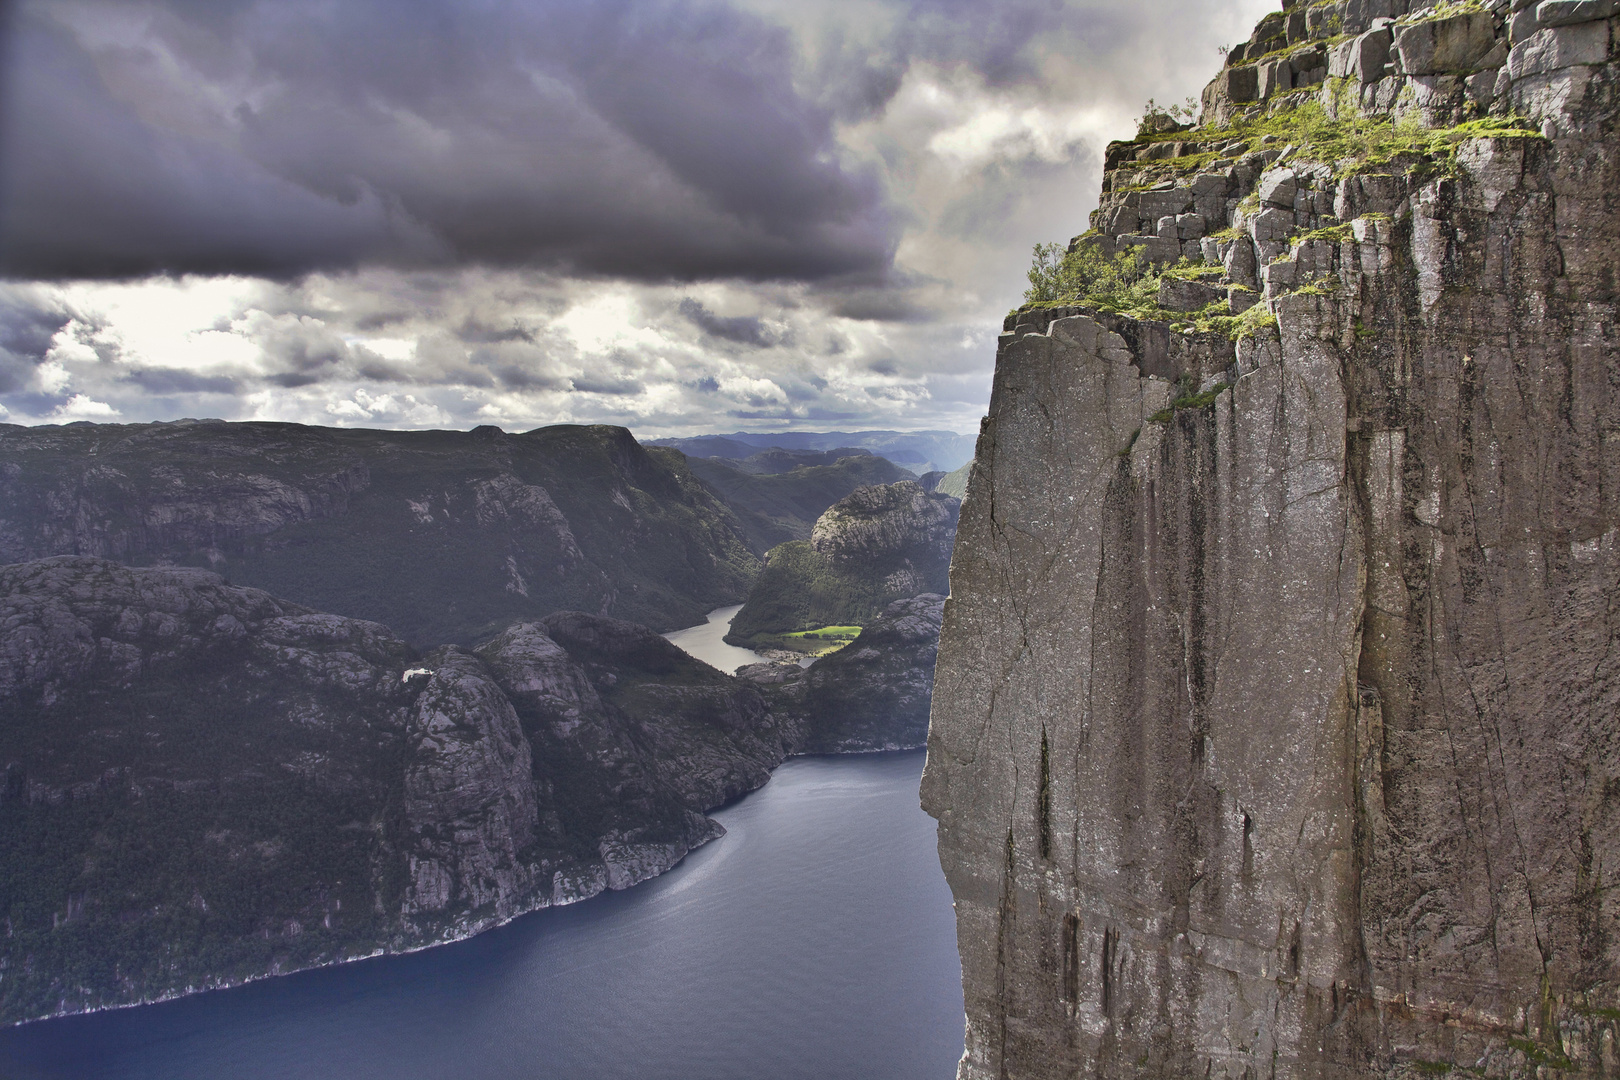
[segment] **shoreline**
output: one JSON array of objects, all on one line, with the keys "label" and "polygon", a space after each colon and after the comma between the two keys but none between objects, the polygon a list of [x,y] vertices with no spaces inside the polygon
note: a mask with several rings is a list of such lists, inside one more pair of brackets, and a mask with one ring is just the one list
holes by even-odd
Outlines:
[{"label": "shoreline", "polygon": [[[33,1017],[0,1023],[0,1031],[58,1020],[162,1004],[211,992],[229,990],[264,981],[386,957],[404,956],[462,942],[548,909],[567,907],[594,899],[606,892],[625,891],[662,876],[679,866],[690,853],[725,837],[723,829],[685,849],[679,857],[665,866],[618,889],[606,885],[606,874],[602,875],[600,888],[563,899],[552,899],[496,919],[482,921],[442,938],[397,949],[381,948],[366,954],[196,986],[136,1000],[53,1012]],[[925,745],[856,749],[826,753],[820,752],[789,753],[771,771],[765,783],[711,810],[723,809],[763,789],[783,763],[796,758],[835,758],[893,753],[908,753],[926,749]]]}]

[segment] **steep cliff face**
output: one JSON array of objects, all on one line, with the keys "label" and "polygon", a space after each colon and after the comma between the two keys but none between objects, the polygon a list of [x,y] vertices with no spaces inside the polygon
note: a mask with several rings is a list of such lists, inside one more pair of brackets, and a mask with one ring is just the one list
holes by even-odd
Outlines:
[{"label": "steep cliff face", "polygon": [[514,858],[536,826],[528,752],[506,700],[487,673],[463,654],[438,656],[439,669],[426,672],[409,647],[380,625],[316,613],[196,569],[130,569],[100,559],[65,557],[0,568],[0,752],[7,779],[0,797],[0,900],[7,930],[0,942],[0,1022],[142,998],[442,939],[506,916],[528,899],[528,874]]},{"label": "steep cliff face", "polygon": [[850,653],[778,700],[758,683],[720,673],[641,625],[573,611],[514,625],[471,651],[448,645],[422,655],[381,625],[319,613],[192,568],[131,568],[89,557],[60,557],[0,569],[0,1024],[162,997],[371,954],[453,941],[528,911],[629,887],[676,865],[688,851],[724,833],[705,812],[760,786],[788,753],[916,745],[923,736],[940,598],[898,603]]},{"label": "steep cliff face", "polygon": [[1620,363],[1615,336],[1617,96],[1614,7],[1590,0],[1432,7],[1356,0],[1270,15],[1206,93],[1203,127],[1152,124],[1136,142],[1110,147],[1102,205],[1076,254],[1141,253],[1133,293],[1079,294],[1010,317],[952,564],[923,789],[957,904],[968,1018],[961,1077],[1608,1076],[1619,1070],[1620,676],[1613,597],[1620,594]]},{"label": "steep cliff face", "polygon": [[174,424],[98,425],[28,428],[0,424],[0,564],[63,554],[103,557],[134,565],[175,563],[203,567],[314,607],[386,623],[419,647],[478,641],[513,621],[538,618],[559,609],[581,609],[642,621],[662,629],[698,623],[715,606],[740,601],[758,567],[736,516],[693,476],[677,451],[641,447],[624,428],[558,426],[512,435],[491,427],[469,432],[401,432],[317,428],[291,424],[182,421]]}]

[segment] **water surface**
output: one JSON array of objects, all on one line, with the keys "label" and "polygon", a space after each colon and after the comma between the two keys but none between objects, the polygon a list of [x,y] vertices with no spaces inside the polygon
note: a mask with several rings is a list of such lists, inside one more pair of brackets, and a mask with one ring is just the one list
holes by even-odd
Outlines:
[{"label": "water surface", "polygon": [[[730,623],[743,605],[735,605],[716,609],[708,613],[705,624],[667,633],[662,636],[693,656],[728,674],[735,674],[737,668],[743,665],[767,661],[771,658],[758,652],[728,644],[723,639],[730,628]],[[817,658],[806,655],[798,659],[799,666],[808,668]]]},{"label": "water surface", "polygon": [[934,822],[917,808],[922,752],[791,759],[764,788],[716,814],[729,831],[659,879],[566,908],[540,912],[467,941],[406,956],[375,959],[140,1008],[62,1019],[0,1031],[0,1076],[8,1080],[127,1078],[134,1080],[428,1080],[841,1080],[949,1080],[962,1049],[962,1004],[951,899],[936,858]]},{"label": "water surface", "polygon": [[708,613],[705,624],[667,633],[662,636],[693,656],[728,674],[734,674],[738,667],[764,661],[768,658],[754,651],[725,643],[722,638],[729,631],[730,623],[743,605],[735,605],[716,609]]}]

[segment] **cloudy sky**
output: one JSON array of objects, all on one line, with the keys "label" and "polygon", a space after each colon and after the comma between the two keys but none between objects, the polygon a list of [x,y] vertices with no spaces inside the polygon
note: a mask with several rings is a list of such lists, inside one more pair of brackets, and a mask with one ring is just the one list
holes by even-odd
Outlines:
[{"label": "cloudy sky", "polygon": [[999,319],[1019,298],[1032,244],[1080,233],[1095,202],[1103,145],[1130,134],[1144,103],[1194,96],[1218,68],[1217,46],[1241,40],[1274,0],[50,0],[0,3],[0,421],[149,420],[197,416],[397,427],[619,422],[646,436],[746,429],[975,428],[986,403]]}]

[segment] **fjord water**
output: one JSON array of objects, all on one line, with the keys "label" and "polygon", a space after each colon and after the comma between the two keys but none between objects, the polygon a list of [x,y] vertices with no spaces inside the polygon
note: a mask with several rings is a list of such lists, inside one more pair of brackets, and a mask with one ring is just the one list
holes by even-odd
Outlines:
[{"label": "fjord water", "polygon": [[918,807],[920,752],[791,759],[758,791],[713,815],[729,830],[670,872],[632,889],[532,915],[469,940],[405,956],[379,958],[148,1006],[0,1030],[0,1079],[106,1078],[136,1080],[440,1080],[760,1080],[940,1080],[951,1075],[962,1048],[962,1001],[951,898],[937,862],[934,823]]},{"label": "fjord water", "polygon": [[765,656],[751,650],[731,645],[723,641],[732,620],[743,605],[736,605],[717,609],[708,614],[706,623],[662,635],[691,655],[728,674],[733,674],[738,667],[767,660]]}]

